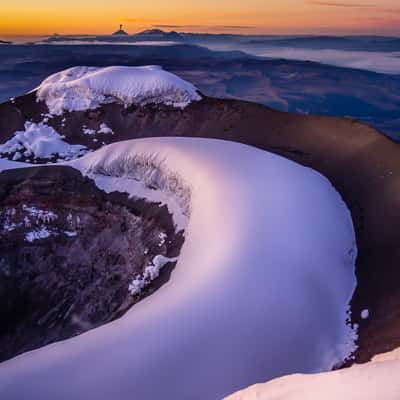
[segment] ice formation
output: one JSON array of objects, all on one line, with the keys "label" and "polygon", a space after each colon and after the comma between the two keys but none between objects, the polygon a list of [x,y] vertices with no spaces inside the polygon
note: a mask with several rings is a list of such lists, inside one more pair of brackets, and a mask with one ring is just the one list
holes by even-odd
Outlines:
[{"label": "ice formation", "polygon": [[178,208],[185,219],[185,241],[170,280],[154,293],[136,305],[120,319],[77,337],[45,347],[0,364],[0,394],[9,400],[28,397],[32,400],[45,398],[70,399],[102,399],[134,397],[143,400],[163,398],[215,400],[255,383],[292,373],[308,373],[326,371],[344,360],[354,348],[354,332],[346,322],[349,303],[356,284],[354,269],[356,250],[354,231],[349,211],[339,195],[328,181],[318,173],[276,155],[237,143],[206,139],[172,138],[153,138],[112,144],[68,164],[88,175],[103,189],[125,191],[134,196],[150,195],[165,201],[174,213]]}]

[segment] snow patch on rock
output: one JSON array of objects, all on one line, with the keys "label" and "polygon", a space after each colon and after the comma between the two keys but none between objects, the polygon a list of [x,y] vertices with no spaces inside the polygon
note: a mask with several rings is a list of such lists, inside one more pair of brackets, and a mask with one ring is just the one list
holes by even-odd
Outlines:
[{"label": "snow patch on rock", "polygon": [[32,206],[22,205],[22,209],[31,217],[35,219],[40,222],[49,223],[53,221],[59,217],[52,211],[48,210],[42,210],[34,206]]},{"label": "snow patch on rock", "polygon": [[3,220],[1,228],[0,226],[0,231],[2,231],[6,233],[11,232],[17,229],[21,224],[19,223],[14,222],[13,220],[16,214],[16,209],[14,208],[6,208],[0,211],[0,220]]},{"label": "snow patch on rock", "polygon": [[25,203],[16,207],[6,207],[2,210],[0,210],[0,236],[6,236],[17,231],[17,235],[23,233],[26,241],[31,242],[36,240],[45,239],[51,236],[59,236],[63,234],[68,237],[72,238],[78,235],[78,232],[73,228],[77,225],[72,223],[72,216],[67,218],[67,222],[71,229],[61,231],[55,222],[60,218],[54,211],[42,209],[34,205],[28,207]]},{"label": "snow patch on rock", "polygon": [[64,231],[64,234],[69,237],[76,237],[78,234],[78,232],[74,231]]},{"label": "snow patch on rock", "polygon": [[113,130],[104,123],[101,123],[100,127],[99,128],[98,133],[103,134],[107,134],[114,135],[114,134]]},{"label": "snow patch on rock", "polygon": [[164,232],[160,232],[160,234],[158,236],[160,240],[158,246],[159,244],[159,247],[163,246],[165,243],[167,238],[167,234]]},{"label": "snow patch on rock", "polygon": [[0,146],[0,155],[6,155],[10,157],[15,161],[23,157],[31,157],[34,159],[51,159],[58,156],[61,159],[70,160],[81,156],[87,152],[86,146],[80,145],[72,145],[64,141],[64,137],[59,134],[51,127],[43,123],[39,123],[25,122],[25,131],[17,131],[12,138]]},{"label": "snow patch on rock", "polygon": [[88,127],[83,127],[82,132],[84,133],[82,134],[89,135],[95,135],[96,133],[97,132],[93,129],[87,128]]},{"label": "snow patch on rock", "polygon": [[193,101],[197,101],[201,99],[196,88],[191,84],[157,66],[130,67],[124,66],[118,66],[102,68],[80,66],[82,67],[73,67],[49,76],[37,89],[37,99],[46,102],[51,114],[60,115],[65,111],[79,111],[94,109],[103,104],[119,102],[127,106],[134,104],[143,105],[152,103],[157,104],[163,104],[181,108],[185,107]]},{"label": "snow patch on rock", "polygon": [[159,276],[161,270],[165,265],[169,263],[173,263],[177,261],[177,258],[169,258],[162,255],[157,255],[152,261],[150,265],[146,266],[142,274],[135,277],[130,284],[128,288],[130,294],[134,296],[140,294],[145,287],[146,287],[154,280]]},{"label": "snow patch on rock", "polygon": [[361,314],[361,318],[364,320],[368,319],[369,317],[369,310],[367,309],[363,309],[365,310],[362,310]]},{"label": "snow patch on rock", "polygon": [[43,226],[39,228],[27,233],[25,236],[25,240],[26,240],[29,242],[33,242],[33,241],[47,238],[51,236],[51,232],[45,227]]}]

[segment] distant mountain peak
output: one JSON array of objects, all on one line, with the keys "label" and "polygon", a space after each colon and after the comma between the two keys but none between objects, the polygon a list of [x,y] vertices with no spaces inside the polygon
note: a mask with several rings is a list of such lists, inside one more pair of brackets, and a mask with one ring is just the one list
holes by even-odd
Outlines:
[{"label": "distant mountain peak", "polygon": [[142,36],[159,37],[166,38],[164,37],[170,38],[174,37],[175,38],[181,37],[181,36],[178,32],[174,31],[167,32],[160,29],[147,29],[149,30],[145,30],[136,34],[136,36]]},{"label": "distant mountain peak", "polygon": [[163,34],[167,33],[160,29],[149,29],[138,33],[137,35],[165,35]]},{"label": "distant mountain peak", "polygon": [[120,26],[119,30],[118,30],[111,35],[119,36],[117,35],[121,35],[125,36],[129,34],[123,30],[123,26],[121,23]]}]

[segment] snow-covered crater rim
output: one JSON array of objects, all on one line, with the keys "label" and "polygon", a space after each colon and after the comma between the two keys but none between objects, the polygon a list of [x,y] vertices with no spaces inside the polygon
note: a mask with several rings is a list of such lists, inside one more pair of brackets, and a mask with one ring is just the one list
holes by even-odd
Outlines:
[{"label": "snow-covered crater rim", "polygon": [[[173,218],[177,231],[185,229],[191,214],[191,207],[192,187],[180,174],[171,170],[163,158],[156,153],[136,153],[134,154],[119,155],[118,157],[102,158],[98,159],[93,154],[93,160],[83,167],[79,161],[75,164],[84,174],[93,178],[97,186],[107,192],[115,190],[128,192],[131,196],[148,200],[166,205]],[[90,155],[86,158],[91,159]]]},{"label": "snow-covered crater rim", "polygon": [[127,106],[133,105],[162,104],[178,108],[184,108],[194,101],[203,99],[195,86],[173,74],[164,70],[159,66],[150,65],[138,67],[116,66],[102,68],[82,66],[73,67],[51,75],[41,83],[37,89],[37,99],[45,102],[51,114],[60,115],[65,111],[80,111],[96,108],[103,104],[119,102]]},{"label": "snow-covered crater rim", "polygon": [[[172,138],[151,138],[115,143],[68,164],[93,177],[97,184],[108,181],[112,191],[147,179],[161,189],[167,166],[190,188],[190,220],[185,233],[185,240],[172,279],[113,326],[103,326],[90,333],[57,346],[51,346],[0,367],[0,387],[3,379],[15,393],[28,385],[33,398],[43,398],[42,394],[60,393],[63,383],[68,381],[67,398],[79,398],[85,392],[101,398],[103,393],[115,395],[114,388],[118,387],[118,393],[139,393],[142,399],[152,399],[160,397],[179,398],[183,382],[190,383],[190,394],[204,398],[222,398],[227,394],[260,380],[297,372],[326,371],[344,359],[353,348],[353,332],[346,322],[349,300],[355,288],[354,255],[350,250],[354,248],[355,238],[350,213],[339,195],[327,180],[315,172],[276,155],[237,143],[206,139]],[[96,371],[96,379],[80,379],[88,369]],[[187,363],[184,354],[196,354],[196,363]],[[108,358],[94,368],[93,359],[100,360],[104,355]],[[38,356],[42,361],[39,376],[36,370]],[[169,370],[168,379],[163,379],[165,370]],[[198,380],[199,370],[205,379]],[[228,370],[229,374],[219,373]]]}]

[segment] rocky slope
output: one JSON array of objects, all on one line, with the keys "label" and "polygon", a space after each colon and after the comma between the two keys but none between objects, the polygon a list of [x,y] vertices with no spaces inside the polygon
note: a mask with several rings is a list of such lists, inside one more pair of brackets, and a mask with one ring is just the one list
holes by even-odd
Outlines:
[{"label": "rocky slope", "polygon": [[[397,244],[397,227],[400,221],[400,181],[400,151],[397,145],[372,128],[349,119],[295,115],[275,111],[260,105],[238,101],[207,98],[191,104],[183,110],[166,106],[126,107],[116,104],[104,105],[95,110],[67,113],[49,119],[45,102],[37,102],[35,92],[0,105],[0,144],[10,139],[15,131],[23,129],[26,121],[40,122],[45,120],[71,144],[82,144],[94,150],[104,144],[132,138],[156,136],[193,136],[219,138],[241,142],[277,153],[302,164],[313,168],[329,178],[342,195],[351,210],[358,241],[359,255],[357,263],[358,287],[352,302],[353,322],[360,325],[359,350],[356,355],[356,361],[364,362],[374,355],[400,346],[400,298],[397,287],[400,250]],[[110,128],[114,134],[98,133],[103,123]],[[369,319],[361,319],[361,311],[369,309]],[[87,128],[93,134],[87,135]]]},{"label": "rocky slope", "polygon": [[183,239],[182,232],[177,235],[166,207],[131,199],[124,195],[116,193],[106,194],[97,188],[92,181],[70,167],[50,166],[6,171],[0,174],[0,297],[2,322],[0,330],[0,361],[10,358],[20,353],[76,335],[117,318],[139,300],[153,291],[169,277],[172,264],[152,286],[139,295],[131,295],[128,290],[129,285],[135,277],[141,274],[157,255],[177,257]]}]

